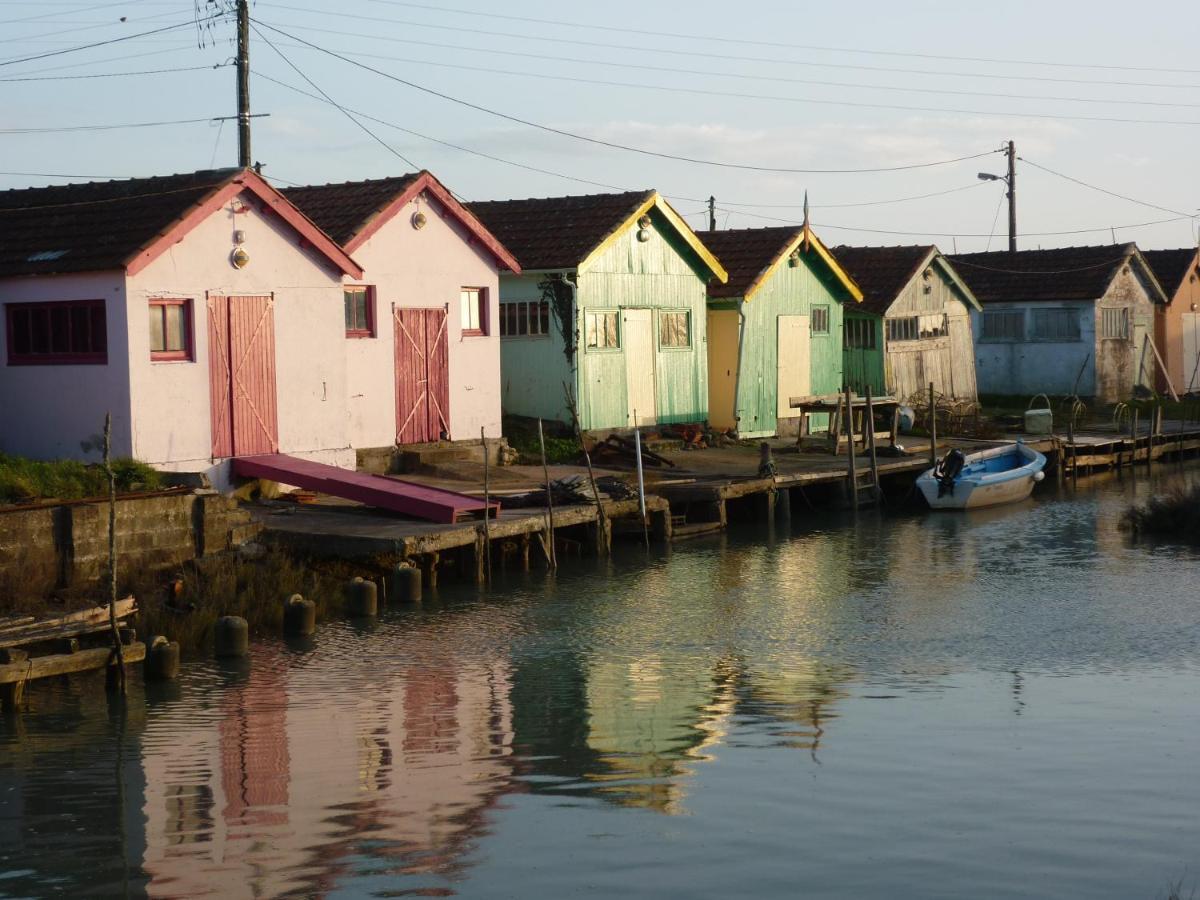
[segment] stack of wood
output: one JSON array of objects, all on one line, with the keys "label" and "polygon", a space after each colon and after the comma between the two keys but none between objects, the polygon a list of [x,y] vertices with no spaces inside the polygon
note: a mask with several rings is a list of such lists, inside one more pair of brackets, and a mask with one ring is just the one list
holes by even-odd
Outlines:
[{"label": "stack of wood", "polygon": [[[110,630],[108,606],[98,606],[54,618],[37,618],[33,616],[11,617],[0,619],[0,651],[37,645],[54,644],[69,648],[77,646],[79,638]],[[116,603],[116,619],[122,623],[137,612],[136,601],[132,596]]]},{"label": "stack of wood", "polygon": [[[633,440],[614,433],[603,441],[598,442],[591,450],[592,464],[613,468],[623,466],[634,467],[636,463],[637,445]],[[648,449],[644,436],[641,448],[643,466],[660,468],[676,466],[672,461]]]}]

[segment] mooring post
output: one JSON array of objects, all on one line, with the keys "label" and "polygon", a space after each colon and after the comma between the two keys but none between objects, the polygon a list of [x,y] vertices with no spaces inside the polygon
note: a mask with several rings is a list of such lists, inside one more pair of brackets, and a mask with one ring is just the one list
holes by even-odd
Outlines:
[{"label": "mooring post", "polygon": [[1131,422],[1131,436],[1133,445],[1130,462],[1131,467],[1137,462],[1137,456],[1140,430],[1139,426],[1140,410],[1135,408],[1132,415]]},{"label": "mooring post", "polygon": [[845,395],[844,399],[846,412],[847,434],[847,460],[851,502],[853,509],[857,511],[859,505],[858,500],[858,487],[855,454],[855,429],[852,405],[852,393],[850,388],[847,384],[844,388]]},{"label": "mooring post", "polygon": [[930,465],[937,465],[937,430],[935,396],[935,387],[933,382],[930,382],[928,387],[929,409],[930,458]]},{"label": "mooring post", "polygon": [[485,499],[483,536],[484,540],[485,574],[486,581],[489,585],[492,580],[492,573],[490,527],[491,510],[490,497],[489,455],[485,435],[485,429],[481,425],[481,443],[483,452],[484,468],[484,489]]},{"label": "mooring post", "polygon": [[538,418],[538,433],[547,499],[548,541],[547,556],[550,569],[555,570],[557,566],[555,547],[555,531],[553,501],[551,489],[551,484],[545,448],[542,418]]},{"label": "mooring post", "polygon": [[879,506],[882,501],[882,497],[876,451],[873,400],[869,382],[866,387],[864,420],[867,436],[870,465],[873,485],[875,505]]}]

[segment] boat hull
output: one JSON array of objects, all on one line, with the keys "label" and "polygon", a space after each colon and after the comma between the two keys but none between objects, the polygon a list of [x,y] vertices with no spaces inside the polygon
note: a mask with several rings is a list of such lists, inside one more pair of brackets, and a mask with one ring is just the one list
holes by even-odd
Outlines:
[{"label": "boat hull", "polygon": [[[976,509],[1019,502],[1029,498],[1037,482],[1041,481],[1046,460],[1044,456],[1019,443],[967,456],[963,472],[955,480],[952,492],[941,492],[933,469],[929,469],[917,479],[917,486],[931,508],[954,510]],[[1008,464],[1008,457],[1014,457],[1009,468],[997,468]]]}]

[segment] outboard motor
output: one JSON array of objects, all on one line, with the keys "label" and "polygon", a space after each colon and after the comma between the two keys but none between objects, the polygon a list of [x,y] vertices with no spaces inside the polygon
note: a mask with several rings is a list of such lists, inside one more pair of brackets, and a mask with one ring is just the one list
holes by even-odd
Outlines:
[{"label": "outboard motor", "polygon": [[934,465],[933,476],[938,483],[938,496],[953,495],[955,481],[962,471],[965,464],[965,457],[961,450],[956,448],[951,450],[940,460]]}]

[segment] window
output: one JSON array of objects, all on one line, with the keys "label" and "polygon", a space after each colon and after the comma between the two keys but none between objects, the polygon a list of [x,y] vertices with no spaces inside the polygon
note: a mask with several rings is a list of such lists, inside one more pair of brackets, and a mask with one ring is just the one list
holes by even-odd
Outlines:
[{"label": "window", "polygon": [[619,312],[587,312],[585,318],[585,326],[586,348],[591,349],[615,349],[620,347],[619,338]]},{"label": "window", "polygon": [[810,316],[810,330],[812,334],[817,334],[821,335],[828,334],[830,330],[829,311],[829,306],[812,306]]},{"label": "window", "polygon": [[1114,339],[1125,340],[1129,339],[1129,323],[1128,308],[1101,308],[1101,338],[1106,339]]},{"label": "window", "polygon": [[531,336],[545,336],[550,334],[550,316],[549,303],[545,301],[521,301],[502,303],[500,307],[500,337]]},{"label": "window", "polygon": [[887,341],[898,341],[917,340],[919,331],[918,317],[905,317],[903,318],[886,318]]},{"label": "window", "polygon": [[1024,340],[1024,310],[990,310],[983,313],[980,340],[987,341],[997,341],[1018,342]]},{"label": "window", "polygon": [[691,348],[690,311],[660,311],[658,315],[659,321],[659,344],[661,348]]},{"label": "window", "polygon": [[103,300],[5,304],[7,329],[8,365],[65,364],[107,364],[106,312]]},{"label": "window", "polygon": [[932,338],[945,337],[948,333],[948,317],[944,314],[939,314],[891,318],[886,319],[887,335],[888,341],[907,341]]},{"label": "window", "polygon": [[845,349],[876,349],[876,343],[875,320],[858,318],[846,318],[843,328]]},{"label": "window", "polygon": [[460,290],[460,320],[462,335],[486,335],[486,313],[487,291],[483,288],[471,288],[465,287]]},{"label": "window", "polygon": [[360,338],[375,337],[375,290],[373,286],[361,285],[349,285],[344,287],[345,333],[347,337]]},{"label": "window", "polygon": [[1036,340],[1067,342],[1079,341],[1080,336],[1079,316],[1074,309],[1065,308],[1033,309],[1031,337]]},{"label": "window", "polygon": [[181,298],[156,298],[149,301],[148,313],[150,356],[154,361],[192,360],[192,339],[191,300]]}]

